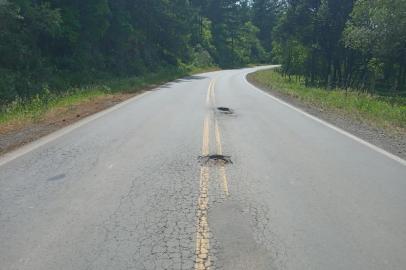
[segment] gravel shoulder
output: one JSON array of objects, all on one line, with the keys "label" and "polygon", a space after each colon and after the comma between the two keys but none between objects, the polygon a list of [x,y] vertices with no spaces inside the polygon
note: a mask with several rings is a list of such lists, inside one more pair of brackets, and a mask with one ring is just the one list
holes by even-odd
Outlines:
[{"label": "gravel shoulder", "polygon": [[308,104],[294,97],[274,89],[271,89],[254,80],[252,74],[248,74],[247,80],[258,88],[275,96],[317,117],[326,121],[379,147],[391,153],[404,159],[406,159],[406,131],[395,131],[376,126],[369,122],[354,118],[341,111],[322,109],[315,104]]},{"label": "gravel shoulder", "polygon": [[57,130],[74,123],[86,117],[106,109],[124,101],[142,92],[141,90],[140,92],[128,94],[115,94],[96,97],[90,100],[78,103],[78,104],[65,107],[60,107],[52,110],[46,113],[38,119],[22,121],[16,121],[6,124],[0,125],[0,155],[4,154],[28,143],[32,142]]}]

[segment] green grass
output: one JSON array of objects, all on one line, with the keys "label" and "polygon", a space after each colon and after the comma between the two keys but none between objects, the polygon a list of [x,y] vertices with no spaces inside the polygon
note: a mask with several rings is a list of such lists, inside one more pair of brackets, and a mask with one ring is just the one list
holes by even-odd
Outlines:
[{"label": "green grass", "polygon": [[364,93],[366,92],[339,89],[331,90],[327,90],[322,88],[310,87],[305,86],[303,80],[295,78],[290,79],[281,75],[278,71],[272,70],[260,71],[250,75],[251,79],[258,84],[267,88],[298,99],[303,102],[314,107],[326,110],[332,110],[338,113],[342,113],[348,116],[373,124],[377,126],[387,128],[406,129],[406,97],[386,97]]},{"label": "green grass", "polygon": [[65,107],[74,105],[91,100],[98,97],[119,93],[135,93],[152,86],[162,84],[184,76],[210,70],[215,70],[215,68],[205,68],[183,67],[176,69],[164,69],[155,73],[150,73],[143,76],[126,78],[112,79],[101,81],[95,84],[80,88],[73,88],[58,94],[53,93],[47,89],[43,89],[42,93],[29,100],[25,100],[17,99],[13,102],[1,108],[0,113],[0,125],[18,121],[34,121],[39,119],[47,112],[55,108]]},{"label": "green grass", "polygon": [[37,120],[40,119],[43,114],[54,108],[68,106],[77,104],[81,102],[87,101],[93,98],[107,94],[105,86],[92,86],[91,87],[72,89],[62,94],[53,94],[46,90],[28,101],[17,99],[3,108],[0,114],[0,125],[15,121]]}]

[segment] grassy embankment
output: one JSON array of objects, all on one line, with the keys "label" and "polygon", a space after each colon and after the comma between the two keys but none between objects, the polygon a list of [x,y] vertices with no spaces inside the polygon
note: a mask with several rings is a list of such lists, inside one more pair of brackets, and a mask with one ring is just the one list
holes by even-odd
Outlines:
[{"label": "grassy embankment", "polygon": [[38,121],[42,119],[45,115],[53,110],[61,109],[82,104],[100,98],[122,94],[130,94],[140,92],[145,89],[189,75],[201,72],[214,70],[217,68],[189,68],[167,69],[154,73],[147,74],[143,76],[117,79],[102,81],[85,87],[77,88],[73,88],[58,94],[52,93],[51,91],[45,90],[39,95],[28,101],[16,100],[10,104],[3,106],[0,111],[0,125]]},{"label": "grassy embankment", "polygon": [[392,96],[390,97],[370,94],[363,92],[339,89],[329,90],[313,87],[306,87],[303,80],[295,78],[290,79],[284,76],[275,70],[264,70],[249,75],[251,80],[255,82],[256,84],[299,100],[305,104],[318,109],[336,112],[351,118],[366,122],[375,126],[384,128],[392,131],[405,132],[406,128],[406,97]]}]

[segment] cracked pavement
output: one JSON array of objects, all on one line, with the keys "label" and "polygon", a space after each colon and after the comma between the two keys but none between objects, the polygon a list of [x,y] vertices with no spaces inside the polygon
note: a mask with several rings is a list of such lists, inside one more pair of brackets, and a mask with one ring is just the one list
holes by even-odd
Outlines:
[{"label": "cracked pavement", "polygon": [[[266,96],[245,81],[244,76],[256,68],[202,73],[166,84],[137,99],[0,166],[0,268],[5,270],[158,269],[346,269],[406,269],[406,170],[405,166]],[[211,154],[231,156],[232,164],[202,164],[197,157]],[[202,138],[205,132],[204,119],[209,119],[206,147],[202,150]],[[217,107],[231,107],[233,114],[218,113]]]}]

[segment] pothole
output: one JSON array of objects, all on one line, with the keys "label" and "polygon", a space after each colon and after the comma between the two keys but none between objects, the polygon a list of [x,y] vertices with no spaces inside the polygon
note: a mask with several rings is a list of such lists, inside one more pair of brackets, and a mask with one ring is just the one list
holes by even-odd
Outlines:
[{"label": "pothole", "polygon": [[233,114],[233,110],[227,107],[217,107],[217,110],[221,112],[221,113],[228,114]]},{"label": "pothole", "polygon": [[231,156],[220,155],[218,154],[212,154],[214,155],[199,156],[198,158],[199,162],[203,165],[221,165],[232,164]]}]

